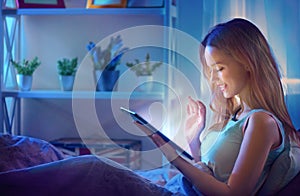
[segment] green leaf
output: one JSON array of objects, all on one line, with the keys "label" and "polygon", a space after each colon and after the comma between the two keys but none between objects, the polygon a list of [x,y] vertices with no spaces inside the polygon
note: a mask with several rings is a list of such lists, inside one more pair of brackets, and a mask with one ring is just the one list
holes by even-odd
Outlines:
[{"label": "green leaf", "polygon": [[57,64],[58,74],[61,75],[67,76],[71,75],[75,75],[75,74],[77,70],[78,60],[77,56],[76,58],[70,59],[72,60],[64,58],[61,60],[59,60],[57,61],[58,65]]},{"label": "green leaf", "polygon": [[15,67],[18,73],[18,74],[27,75],[32,75],[36,69],[37,69],[39,65],[40,67],[41,62],[39,61],[37,57],[36,57],[31,61],[23,59],[22,63],[17,62],[13,60],[11,60],[12,65]]}]

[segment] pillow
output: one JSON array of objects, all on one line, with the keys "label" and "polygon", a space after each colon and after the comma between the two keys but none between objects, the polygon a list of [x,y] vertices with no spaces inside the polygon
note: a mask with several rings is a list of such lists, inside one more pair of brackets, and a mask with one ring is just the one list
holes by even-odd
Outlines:
[{"label": "pillow", "polygon": [[47,142],[39,139],[25,136],[14,136],[7,134],[0,134],[0,172],[3,172],[11,170],[18,169],[35,166],[41,164],[47,163],[59,160],[64,159],[63,153],[54,147],[54,146]]},{"label": "pillow", "polygon": [[296,143],[292,141],[287,137],[286,138],[286,143],[285,148],[284,150],[274,162],[271,168],[268,176],[265,182],[259,192],[259,195],[273,195],[276,193],[285,186],[299,173],[300,169],[300,148]]}]

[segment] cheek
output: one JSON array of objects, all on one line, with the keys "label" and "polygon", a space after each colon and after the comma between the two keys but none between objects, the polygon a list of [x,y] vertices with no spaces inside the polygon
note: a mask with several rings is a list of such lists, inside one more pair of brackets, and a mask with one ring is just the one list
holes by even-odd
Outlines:
[{"label": "cheek", "polygon": [[246,82],[249,78],[249,73],[245,70],[243,69],[241,70],[236,73],[235,72],[237,80],[241,81],[242,82]]},{"label": "cheek", "polygon": [[225,78],[234,80],[238,82],[242,82],[248,79],[249,75],[247,71],[243,69],[239,68],[235,68],[237,69],[231,69],[230,71],[228,70],[222,74],[222,77]]},{"label": "cheek", "polygon": [[227,72],[229,71],[222,71],[224,72],[219,72],[218,74],[218,78],[221,80],[226,83],[226,80],[228,82],[231,78],[232,80],[232,75]]},{"label": "cheek", "polygon": [[232,78],[231,83],[234,84],[235,88],[239,91],[243,89],[246,85],[247,86],[249,78],[248,74],[245,73],[247,72],[240,72],[238,73],[237,73],[235,77]]},{"label": "cheek", "polygon": [[219,74],[219,79],[223,81],[226,84],[232,87],[240,89],[241,88],[245,85],[246,85],[249,77],[245,72],[222,72],[222,74]]}]

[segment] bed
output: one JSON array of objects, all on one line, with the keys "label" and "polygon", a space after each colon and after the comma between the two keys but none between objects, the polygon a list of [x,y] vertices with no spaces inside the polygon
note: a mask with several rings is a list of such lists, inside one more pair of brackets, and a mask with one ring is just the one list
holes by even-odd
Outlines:
[{"label": "bed", "polygon": [[[193,191],[193,188],[185,178],[175,169],[160,168],[147,171],[133,171],[105,158],[92,155],[88,155],[73,157],[67,157],[53,145],[40,139],[23,136],[13,136],[5,134],[0,134],[0,195],[142,195],[147,196],[156,195],[196,195],[197,192]],[[300,192],[299,183],[300,185],[300,175],[298,174],[278,195],[298,195]],[[170,174],[175,177],[170,178]]]}]

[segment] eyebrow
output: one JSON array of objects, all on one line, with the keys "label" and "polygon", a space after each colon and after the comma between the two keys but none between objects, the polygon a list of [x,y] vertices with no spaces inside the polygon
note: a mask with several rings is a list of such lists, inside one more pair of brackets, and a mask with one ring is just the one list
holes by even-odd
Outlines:
[{"label": "eyebrow", "polygon": [[212,67],[214,67],[218,65],[219,64],[224,64],[221,62],[216,62],[213,64],[207,66]]}]

